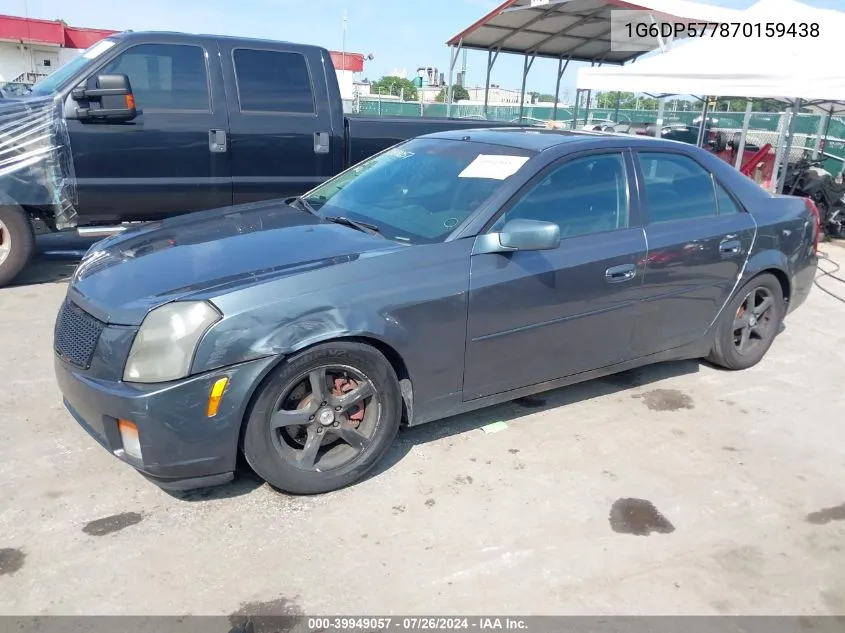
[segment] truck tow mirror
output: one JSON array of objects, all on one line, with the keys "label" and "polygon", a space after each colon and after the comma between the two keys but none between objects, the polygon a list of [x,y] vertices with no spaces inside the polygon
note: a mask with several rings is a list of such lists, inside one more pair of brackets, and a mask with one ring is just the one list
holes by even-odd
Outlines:
[{"label": "truck tow mirror", "polygon": [[77,118],[84,120],[130,121],[142,112],[136,108],[135,99],[128,76],[124,74],[102,74],[90,78],[72,91],[71,97],[79,103],[77,110]]}]

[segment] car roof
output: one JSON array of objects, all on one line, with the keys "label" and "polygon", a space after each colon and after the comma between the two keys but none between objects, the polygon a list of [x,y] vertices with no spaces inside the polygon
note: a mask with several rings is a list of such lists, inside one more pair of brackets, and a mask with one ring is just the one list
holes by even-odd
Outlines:
[{"label": "car roof", "polygon": [[652,147],[659,146],[693,148],[688,143],[638,135],[580,130],[565,130],[516,127],[503,127],[501,128],[487,128],[461,129],[430,133],[418,138],[432,138],[478,142],[530,151],[539,152],[562,146],[577,146],[600,147],[604,145],[619,147],[621,141],[629,147],[646,146]]}]

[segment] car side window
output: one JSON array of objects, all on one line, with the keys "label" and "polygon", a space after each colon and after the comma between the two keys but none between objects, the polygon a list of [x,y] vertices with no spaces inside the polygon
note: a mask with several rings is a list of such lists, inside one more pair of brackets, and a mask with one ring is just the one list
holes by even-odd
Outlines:
[{"label": "car side window", "polygon": [[236,49],[233,54],[240,110],[244,112],[263,112],[305,114],[314,114],[316,110],[315,102],[309,70],[304,56],[298,53],[251,49]]},{"label": "car side window", "polygon": [[192,45],[158,44],[141,44],[128,49],[106,65],[98,74],[124,74],[128,76],[138,108],[145,110],[178,110],[210,112],[210,103],[205,53],[201,47]]},{"label": "car side window", "polygon": [[714,179],[714,181],[719,216],[738,213],[740,210],[737,204],[731,196],[727,192],[721,184]]},{"label": "car side window", "polygon": [[629,227],[629,206],[626,170],[624,158],[620,152],[587,156],[568,161],[553,170],[495,222],[492,230],[500,230],[508,221],[516,219],[528,219],[557,223],[564,238],[625,228]]},{"label": "car side window", "polygon": [[642,172],[650,223],[717,216],[719,210],[712,175],[691,158],[678,154],[650,152],[638,152],[638,158]]}]

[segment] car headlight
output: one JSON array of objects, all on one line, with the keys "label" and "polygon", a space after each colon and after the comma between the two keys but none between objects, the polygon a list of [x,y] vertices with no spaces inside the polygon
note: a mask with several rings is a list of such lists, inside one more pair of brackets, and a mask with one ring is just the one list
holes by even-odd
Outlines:
[{"label": "car headlight", "polygon": [[128,382],[149,383],[163,382],[185,377],[189,374],[194,352],[199,341],[208,328],[221,318],[220,313],[208,303],[203,301],[177,302],[158,307],[147,314],[133,342],[124,371],[123,380]]}]

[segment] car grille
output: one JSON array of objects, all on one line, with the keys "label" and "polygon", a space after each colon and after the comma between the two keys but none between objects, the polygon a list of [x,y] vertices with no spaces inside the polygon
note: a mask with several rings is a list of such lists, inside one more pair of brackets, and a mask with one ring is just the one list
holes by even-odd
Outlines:
[{"label": "car grille", "polygon": [[92,316],[70,301],[65,301],[60,310],[57,318],[54,333],[54,343],[55,351],[66,361],[76,366],[87,369],[89,368],[100,336],[106,324]]}]

